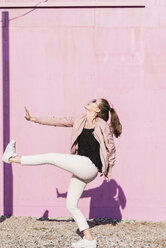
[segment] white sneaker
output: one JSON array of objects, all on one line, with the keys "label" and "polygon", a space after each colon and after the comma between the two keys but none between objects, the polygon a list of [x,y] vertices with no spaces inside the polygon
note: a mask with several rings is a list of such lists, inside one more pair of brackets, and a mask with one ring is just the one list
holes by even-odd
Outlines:
[{"label": "white sneaker", "polygon": [[6,148],[2,157],[2,161],[6,163],[10,163],[9,160],[9,158],[17,156],[17,154],[15,152],[15,144],[16,142],[13,138],[8,144]]},{"label": "white sneaker", "polygon": [[90,240],[85,239],[85,236],[84,238],[76,242],[73,242],[72,244],[72,248],[96,248],[97,247],[97,243],[96,239]]}]

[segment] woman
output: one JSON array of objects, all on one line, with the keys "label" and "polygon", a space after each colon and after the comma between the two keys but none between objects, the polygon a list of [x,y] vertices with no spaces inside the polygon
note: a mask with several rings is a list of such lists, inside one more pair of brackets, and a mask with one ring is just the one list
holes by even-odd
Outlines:
[{"label": "woman", "polygon": [[[93,239],[90,229],[85,217],[77,206],[80,198],[86,185],[93,180],[94,180],[99,172],[102,174],[108,183],[111,178],[111,171],[115,161],[115,153],[116,151],[113,139],[113,134],[117,137],[121,135],[122,130],[122,126],[117,115],[115,110],[110,105],[106,99],[94,99],[85,106],[86,113],[73,117],[60,117],[62,118],[54,117],[31,117],[28,110],[25,107],[26,115],[26,120],[45,125],[61,126],[66,127],[73,127],[72,131],[71,148],[71,154],[61,154],[55,153],[41,154],[29,156],[17,156],[15,149],[16,140],[11,140],[6,148],[2,158],[3,161],[7,163],[17,163],[25,165],[52,164],[72,173],[72,177],[69,186],[67,197],[67,208],[78,226],[79,230],[83,232],[84,238],[76,242],[72,243],[72,247],[88,247],[95,248],[97,245],[96,239]],[[107,123],[109,116],[109,111],[111,114],[111,126]]]}]

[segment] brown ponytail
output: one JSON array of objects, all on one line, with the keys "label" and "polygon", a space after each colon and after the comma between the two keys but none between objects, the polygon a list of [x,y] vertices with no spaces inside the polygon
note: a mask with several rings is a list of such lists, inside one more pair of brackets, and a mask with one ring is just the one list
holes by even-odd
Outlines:
[{"label": "brown ponytail", "polygon": [[98,107],[99,107],[100,111],[100,112],[97,113],[97,117],[99,117],[106,121],[108,121],[109,117],[109,111],[111,114],[111,120],[110,124],[113,130],[113,133],[117,139],[121,134],[122,132],[122,126],[120,122],[119,118],[114,108],[110,107],[110,105],[106,99],[101,99],[101,102]]},{"label": "brown ponytail", "polygon": [[113,109],[115,108],[110,108],[111,118],[111,126],[113,130],[113,132],[116,138],[117,138],[121,135],[122,131],[122,126],[120,122],[119,118],[115,110]]}]

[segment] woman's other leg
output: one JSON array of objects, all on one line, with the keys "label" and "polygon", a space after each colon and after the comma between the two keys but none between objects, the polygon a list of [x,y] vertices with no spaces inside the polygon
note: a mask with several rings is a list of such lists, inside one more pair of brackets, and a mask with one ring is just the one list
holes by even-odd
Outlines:
[{"label": "woman's other leg", "polygon": [[73,218],[77,224],[80,231],[83,231],[84,235],[87,240],[93,240],[93,238],[90,232],[89,227],[89,226],[85,217],[81,211],[78,207],[78,203],[81,196],[87,184],[85,181],[81,180],[73,175],[70,182],[68,190],[67,197],[66,205],[68,210],[71,214]]}]

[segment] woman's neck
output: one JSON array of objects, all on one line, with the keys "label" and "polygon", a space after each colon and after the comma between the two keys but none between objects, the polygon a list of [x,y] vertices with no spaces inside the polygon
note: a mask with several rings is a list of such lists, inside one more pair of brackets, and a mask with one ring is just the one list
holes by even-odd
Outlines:
[{"label": "woman's neck", "polygon": [[87,111],[86,116],[86,121],[85,126],[89,127],[89,128],[94,126],[95,122],[96,114],[91,112]]}]

